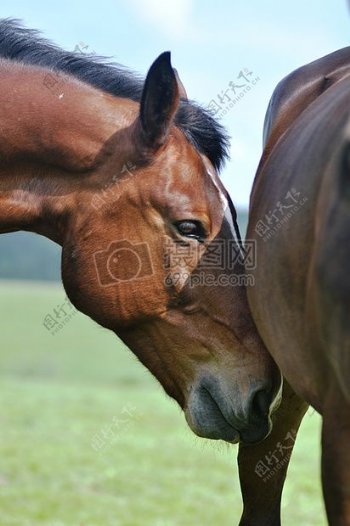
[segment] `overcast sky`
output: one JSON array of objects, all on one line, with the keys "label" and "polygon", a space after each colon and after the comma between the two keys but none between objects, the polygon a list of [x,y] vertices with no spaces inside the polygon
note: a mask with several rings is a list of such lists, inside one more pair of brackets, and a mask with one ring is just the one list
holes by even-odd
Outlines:
[{"label": "overcast sky", "polygon": [[[247,206],[253,178],[260,154],[263,118],[271,94],[278,81],[295,68],[349,44],[350,38],[350,19],[345,0],[297,0],[279,2],[275,0],[250,0],[246,2],[233,0],[170,0],[62,0],[47,2],[40,0],[1,0],[0,11],[2,17],[11,16],[19,18],[29,27],[40,29],[46,36],[67,49],[72,50],[78,45],[88,51],[111,56],[117,61],[145,74],[157,54],[165,50],[171,50],[173,65],[177,68],[189,96],[206,106],[211,103],[227,113],[220,119],[228,129],[231,139],[231,160],[223,170],[222,177],[236,205]],[[251,85],[251,89],[230,110],[228,97],[234,98],[232,86],[248,84],[243,76],[237,78],[242,70]],[[239,94],[245,88],[235,88]],[[258,77],[255,85],[251,82]]]}]

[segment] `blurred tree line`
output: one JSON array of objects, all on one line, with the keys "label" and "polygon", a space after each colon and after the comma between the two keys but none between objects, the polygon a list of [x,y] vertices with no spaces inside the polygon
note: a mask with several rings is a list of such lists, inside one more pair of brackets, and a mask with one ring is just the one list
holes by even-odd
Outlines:
[{"label": "blurred tree line", "polygon": [[0,235],[0,279],[23,279],[34,280],[55,281],[60,280],[60,269],[61,247],[49,240],[41,236],[24,232],[8,234]]}]

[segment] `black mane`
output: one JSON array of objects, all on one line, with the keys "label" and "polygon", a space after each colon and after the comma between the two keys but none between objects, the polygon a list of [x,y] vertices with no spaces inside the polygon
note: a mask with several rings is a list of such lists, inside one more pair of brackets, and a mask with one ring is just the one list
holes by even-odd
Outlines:
[{"label": "black mane", "polygon": [[[23,27],[19,21],[14,19],[1,19],[0,24],[0,53],[1,57],[65,72],[93,86],[117,96],[131,99],[139,103],[144,82],[142,78],[121,65],[109,62],[105,58],[73,52],[65,51],[61,49],[42,37],[38,31]],[[229,141],[224,129],[213,117],[208,110],[201,107],[192,101],[181,100],[180,105],[175,117],[175,123],[183,132],[189,141],[201,152],[206,155],[218,170],[228,156]]]}]

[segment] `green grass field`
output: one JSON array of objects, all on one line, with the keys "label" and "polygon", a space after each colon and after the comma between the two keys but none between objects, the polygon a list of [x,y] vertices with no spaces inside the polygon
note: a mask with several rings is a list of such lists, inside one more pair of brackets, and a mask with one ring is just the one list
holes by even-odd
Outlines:
[{"label": "green grass field", "polygon": [[[81,314],[77,314],[53,336],[43,324],[44,317],[64,302],[64,291],[60,286],[20,283],[0,282],[0,312],[1,326],[0,349],[1,426],[0,441],[0,526],[233,526],[238,524],[241,510],[241,503],[236,462],[237,448],[198,439],[189,430],[183,416],[175,403],[166,396],[156,382],[114,335],[102,329]],[[319,479],[319,418],[314,414],[305,417],[291,465],[283,501],[284,526],[324,526],[325,522]]]}]

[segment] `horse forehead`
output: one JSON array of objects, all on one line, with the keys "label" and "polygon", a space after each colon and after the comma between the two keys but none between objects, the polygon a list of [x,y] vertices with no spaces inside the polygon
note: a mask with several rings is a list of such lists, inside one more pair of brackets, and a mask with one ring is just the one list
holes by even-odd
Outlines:
[{"label": "horse forehead", "polygon": [[170,134],[167,143],[157,156],[155,162],[148,163],[142,176],[142,198],[150,198],[168,206],[170,202],[174,206],[180,205],[192,209],[198,207],[211,215],[223,215],[228,206],[227,193],[217,174],[215,169],[207,157],[190,144],[181,131],[174,127]]},{"label": "horse forehead", "polygon": [[[227,193],[216,171],[211,163],[207,157],[202,153],[196,150],[193,153],[197,156],[197,166],[199,171],[202,175],[203,186],[207,189],[213,189],[218,198],[224,210],[228,206]],[[191,145],[189,149],[194,149]],[[209,181],[212,184],[208,184],[208,179]],[[194,187],[194,191],[196,190]]]}]

